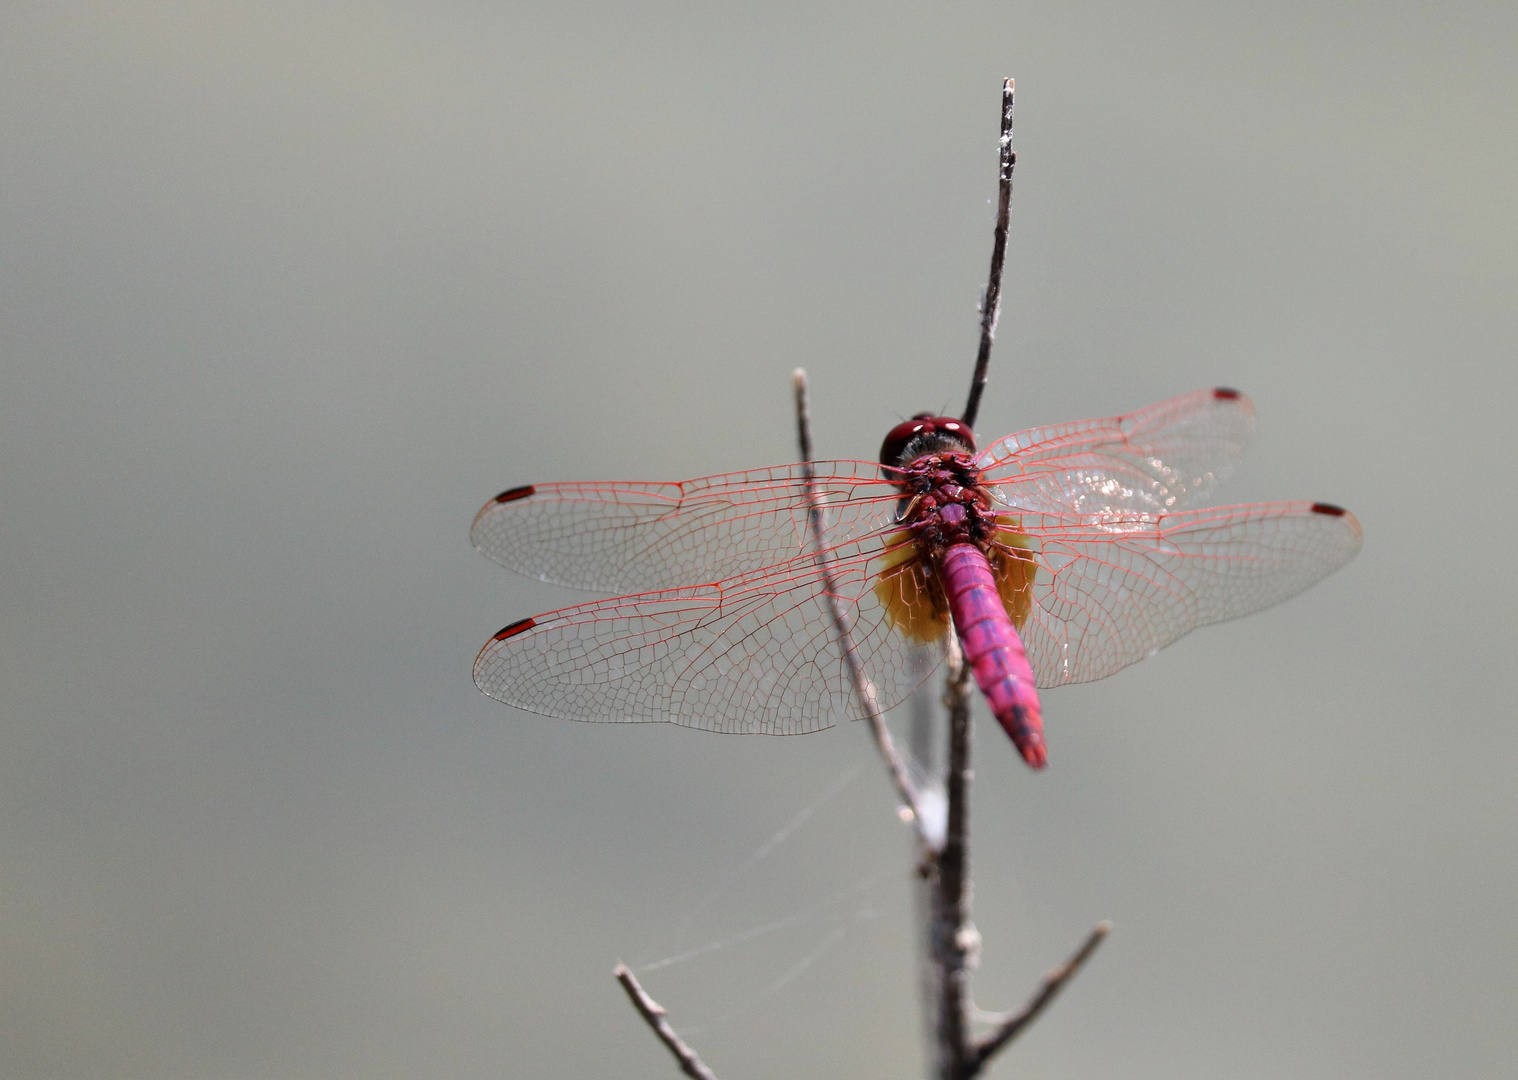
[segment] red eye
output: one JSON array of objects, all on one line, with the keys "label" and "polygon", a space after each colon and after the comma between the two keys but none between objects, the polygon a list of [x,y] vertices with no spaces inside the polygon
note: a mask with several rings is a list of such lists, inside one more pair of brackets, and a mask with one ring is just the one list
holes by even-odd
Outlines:
[{"label": "red eye", "polygon": [[882,443],[879,460],[884,464],[893,465],[897,464],[908,443],[915,437],[932,426],[927,417],[921,416],[901,423],[892,428]]},{"label": "red eye", "polygon": [[933,424],[938,432],[951,437],[963,444],[967,450],[973,452],[976,447],[974,436],[970,428],[958,419],[947,417],[939,417],[933,419]]},{"label": "red eye", "polygon": [[882,444],[879,461],[887,465],[899,465],[906,464],[901,459],[911,441],[923,435],[942,435],[963,445],[965,449],[973,451],[975,447],[973,432],[959,420],[949,417],[935,417],[923,412],[891,429]]}]

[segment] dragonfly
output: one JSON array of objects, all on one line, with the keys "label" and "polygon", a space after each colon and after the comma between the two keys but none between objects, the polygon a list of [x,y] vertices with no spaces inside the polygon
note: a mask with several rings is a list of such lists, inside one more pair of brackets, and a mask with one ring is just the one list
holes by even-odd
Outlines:
[{"label": "dragonfly", "polygon": [[[663,722],[726,733],[801,734],[870,715],[856,691],[850,660],[867,672],[882,710],[904,701],[946,656],[953,633],[992,712],[1030,767],[1047,762],[1039,690],[1104,678],[1170,644],[1195,628],[1252,613],[1294,596],[1348,562],[1362,546],[1361,526],[1353,514],[1331,503],[1296,501],[1208,507],[1200,505],[1237,462],[1254,428],[1254,405],[1238,390],[1210,387],[1117,417],[1039,427],[1005,437],[981,451],[961,420],[920,414],[888,432],[878,461],[841,460],[783,465],[678,482],[562,482],[513,486],[487,503],[474,519],[470,538],[483,554],[515,571],[573,588],[621,594],[518,620],[495,634],[474,661],[474,681],[487,696],[534,713],[590,721]],[[808,516],[820,507],[825,528],[814,533]],[[837,633],[835,606],[853,632]]]}]

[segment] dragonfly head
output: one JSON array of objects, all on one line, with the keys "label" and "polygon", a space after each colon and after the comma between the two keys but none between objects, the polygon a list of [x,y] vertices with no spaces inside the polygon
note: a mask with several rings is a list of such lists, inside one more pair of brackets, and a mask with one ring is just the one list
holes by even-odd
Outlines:
[{"label": "dragonfly head", "polygon": [[889,467],[904,467],[923,455],[936,452],[973,453],[975,449],[974,437],[969,427],[959,420],[951,417],[936,417],[926,413],[920,413],[894,427],[887,435],[881,447],[880,462]]}]

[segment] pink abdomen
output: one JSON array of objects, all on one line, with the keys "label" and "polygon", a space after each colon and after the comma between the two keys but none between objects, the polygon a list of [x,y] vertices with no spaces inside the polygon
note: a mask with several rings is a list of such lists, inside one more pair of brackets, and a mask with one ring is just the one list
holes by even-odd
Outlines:
[{"label": "pink abdomen", "polygon": [[1042,769],[1048,756],[1042,733],[1041,712],[1031,669],[1022,643],[1006,611],[986,557],[976,546],[964,543],[951,545],[940,562],[940,570],[954,625],[963,646],[965,657],[995,716],[1030,766]]}]

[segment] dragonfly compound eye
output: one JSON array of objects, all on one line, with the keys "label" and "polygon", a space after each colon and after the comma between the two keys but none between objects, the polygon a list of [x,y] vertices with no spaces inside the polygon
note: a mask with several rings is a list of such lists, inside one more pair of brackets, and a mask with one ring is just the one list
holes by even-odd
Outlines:
[{"label": "dragonfly compound eye", "polygon": [[955,452],[968,451],[973,452],[975,445],[973,434],[967,425],[952,417],[935,417],[924,412],[895,426],[887,435],[881,447],[880,460],[885,465],[904,466],[923,454],[948,449]]}]

